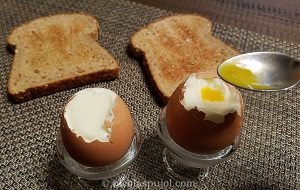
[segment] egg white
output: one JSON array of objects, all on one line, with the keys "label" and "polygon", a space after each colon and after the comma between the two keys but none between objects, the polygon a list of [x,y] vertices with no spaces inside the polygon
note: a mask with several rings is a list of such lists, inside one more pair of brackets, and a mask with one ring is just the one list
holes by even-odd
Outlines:
[{"label": "egg white", "polygon": [[107,89],[101,88],[87,88],[76,93],[71,99],[68,103],[65,108],[64,116],[66,120],[68,126],[71,130],[77,137],[81,136],[85,142],[89,143],[97,140],[101,142],[109,142],[112,131],[112,129],[105,127],[105,121],[110,122],[114,119],[113,108],[114,108],[117,95],[112,91]]},{"label": "egg white", "polygon": [[[230,113],[237,112],[241,116],[241,109],[240,98],[239,94],[237,90],[231,89],[227,86],[225,82],[219,78],[203,79],[197,78],[196,74],[192,74],[185,82],[183,87],[184,93],[184,97],[180,102],[186,110],[198,109],[197,110],[205,113],[205,120],[209,120],[215,123],[221,123],[225,121],[225,116]],[[211,101],[203,100],[202,97],[201,90],[206,87],[222,92],[224,99],[223,101]]]}]

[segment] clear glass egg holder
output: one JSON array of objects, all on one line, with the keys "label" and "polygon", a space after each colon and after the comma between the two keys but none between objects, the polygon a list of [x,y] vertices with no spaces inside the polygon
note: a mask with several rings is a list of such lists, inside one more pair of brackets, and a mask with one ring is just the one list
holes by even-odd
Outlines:
[{"label": "clear glass egg holder", "polygon": [[168,131],[166,123],[166,106],[162,111],[160,115],[157,127],[157,132],[165,147],[163,151],[163,162],[169,174],[170,175],[180,180],[198,180],[204,177],[208,174],[208,168],[218,164],[230,158],[240,145],[240,135],[238,135],[233,143],[227,147],[220,151],[209,154],[197,154],[186,150],[174,142]]},{"label": "clear glass egg holder", "polygon": [[[65,168],[71,173],[81,178],[89,180],[105,180],[106,186],[109,185],[111,186],[114,181],[114,185],[117,179],[119,185],[124,180],[124,176],[120,175],[120,179],[115,177],[125,171],[136,158],[141,148],[142,140],[140,128],[134,118],[133,120],[134,122],[133,129],[134,127],[134,134],[132,142],[130,147],[126,154],[118,161],[110,165],[103,167],[91,167],[83,165],[79,163],[70,156],[65,147],[62,141],[61,132],[60,127],[59,129],[56,142],[57,152],[59,159]],[[110,181],[106,179],[113,179]]]}]

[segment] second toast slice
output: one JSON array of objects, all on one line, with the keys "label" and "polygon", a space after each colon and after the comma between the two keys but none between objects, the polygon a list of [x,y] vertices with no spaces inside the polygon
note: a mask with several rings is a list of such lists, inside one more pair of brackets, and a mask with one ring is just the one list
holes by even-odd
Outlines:
[{"label": "second toast slice", "polygon": [[229,58],[239,54],[239,52],[217,38],[213,36],[211,31],[212,27],[211,21],[199,15],[185,14],[179,14],[162,18],[147,25],[132,35],[131,40],[130,49],[134,55],[143,57],[143,65],[150,78],[151,82],[163,103],[166,104],[169,98],[180,83],[190,74],[196,72],[217,72],[218,65]]}]

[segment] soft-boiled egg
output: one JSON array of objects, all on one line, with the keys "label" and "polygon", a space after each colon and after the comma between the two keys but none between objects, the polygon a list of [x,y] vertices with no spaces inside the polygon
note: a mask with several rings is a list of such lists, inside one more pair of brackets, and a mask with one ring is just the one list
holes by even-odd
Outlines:
[{"label": "soft-boiled egg", "polygon": [[94,167],[100,167],[107,166],[116,162],[122,158],[127,153],[132,141],[134,133],[132,117],[128,108],[122,99],[117,94],[110,90],[102,88],[88,88],[76,93],[67,103],[63,111],[61,123],[61,133],[62,141],[67,151],[72,158],[83,165]]},{"label": "soft-boiled egg", "polygon": [[191,74],[188,79],[179,86],[172,95],[166,107],[166,122],[169,134],[175,142],[186,150],[196,153],[209,153],[221,150],[232,144],[240,132],[243,120],[243,112],[244,110],[242,97],[238,90],[214,75],[206,73]]}]

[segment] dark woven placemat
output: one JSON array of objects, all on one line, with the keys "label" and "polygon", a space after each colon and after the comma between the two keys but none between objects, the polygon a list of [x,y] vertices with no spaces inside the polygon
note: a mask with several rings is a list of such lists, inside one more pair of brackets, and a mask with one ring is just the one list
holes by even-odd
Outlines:
[{"label": "dark woven placemat", "polygon": [[[127,46],[131,33],[141,26],[158,17],[173,13],[130,2],[117,0],[107,1],[92,0],[88,1],[64,0],[47,1],[43,0],[21,1],[8,1],[0,0],[0,7],[0,149],[0,189],[101,189],[101,182],[86,183],[69,173],[60,163],[56,155],[55,146],[56,133],[59,125],[59,115],[64,102],[74,93],[86,87],[104,87],[112,89],[122,96],[140,125],[145,139],[139,157],[130,168],[126,176],[127,180],[142,184],[164,182],[170,179],[166,174],[162,161],[162,145],[155,131],[155,126],[161,109],[157,103],[138,61],[129,56],[127,52]],[[50,95],[20,104],[14,104],[8,101],[6,91],[6,85],[13,56],[7,49],[6,38],[8,34],[13,28],[34,18],[62,12],[83,12],[93,15],[98,18],[101,24],[100,43],[112,53],[121,65],[121,75],[119,79],[112,81],[99,83]],[[282,92],[262,93],[242,90],[246,106],[241,148],[231,159],[210,169],[208,175],[196,184],[194,188],[203,189],[300,189],[300,128],[300,85],[294,89]],[[286,53],[294,57],[300,56],[300,46],[236,27],[220,24],[214,24],[213,33],[242,52],[259,51],[278,51]],[[188,189],[184,183],[179,185],[173,180],[171,185],[151,187],[153,189]],[[148,187],[144,185],[135,187],[135,189],[144,189]]]},{"label": "dark woven placemat", "polygon": [[219,0],[150,0],[132,0],[134,1],[148,5],[176,12],[191,13],[201,13],[215,22],[226,24],[231,26],[253,31],[263,34],[271,36],[291,42],[295,42],[300,43],[300,37],[299,39],[300,31],[299,29],[300,25],[300,1],[296,0]]}]

